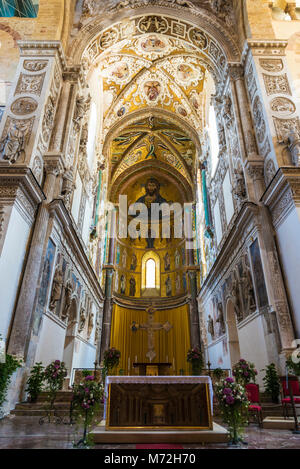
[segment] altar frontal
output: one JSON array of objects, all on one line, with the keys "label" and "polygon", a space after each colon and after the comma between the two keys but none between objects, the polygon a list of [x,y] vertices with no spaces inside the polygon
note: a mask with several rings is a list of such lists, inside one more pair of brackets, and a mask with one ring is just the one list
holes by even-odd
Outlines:
[{"label": "altar frontal", "polygon": [[168,428],[179,429],[212,430],[212,389],[210,377],[183,377],[157,376],[116,377],[108,377],[107,382],[108,401],[106,411],[106,429],[110,430],[135,428],[156,429]]}]

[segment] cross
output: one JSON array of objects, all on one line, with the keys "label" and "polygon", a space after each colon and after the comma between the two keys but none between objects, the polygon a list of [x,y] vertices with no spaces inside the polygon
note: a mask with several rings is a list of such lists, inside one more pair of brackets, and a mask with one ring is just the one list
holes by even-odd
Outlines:
[{"label": "cross", "polygon": [[154,332],[162,329],[167,332],[173,327],[168,321],[164,324],[154,322],[154,318],[155,308],[149,307],[146,311],[149,317],[148,322],[143,324],[137,324],[134,320],[131,326],[131,330],[134,332],[139,329],[147,331],[148,335],[148,351],[146,355],[149,359],[151,364],[156,355],[154,343]]}]

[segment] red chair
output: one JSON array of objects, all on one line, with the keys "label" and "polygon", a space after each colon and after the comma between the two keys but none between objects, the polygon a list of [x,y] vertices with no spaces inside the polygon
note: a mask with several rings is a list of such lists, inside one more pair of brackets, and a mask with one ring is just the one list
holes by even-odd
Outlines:
[{"label": "red chair", "polygon": [[248,396],[248,400],[250,401],[250,404],[248,408],[248,413],[254,414],[259,426],[262,427],[263,420],[262,411],[262,407],[260,402],[259,385],[254,383],[248,383],[250,384],[246,384],[245,388]]},{"label": "red chair", "polygon": [[290,386],[295,406],[300,404],[300,387],[299,382],[297,376],[288,375],[288,383],[286,376],[284,376],[280,377],[280,379],[282,387],[282,396],[283,396],[281,400],[283,408],[283,414],[286,419],[288,416],[288,405],[292,405],[291,400],[290,394],[289,387]]}]

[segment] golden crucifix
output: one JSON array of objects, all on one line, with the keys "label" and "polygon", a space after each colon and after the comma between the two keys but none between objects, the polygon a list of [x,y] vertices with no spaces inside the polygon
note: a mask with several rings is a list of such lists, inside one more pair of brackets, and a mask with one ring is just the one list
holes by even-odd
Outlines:
[{"label": "golden crucifix", "polygon": [[131,326],[131,330],[134,332],[140,329],[142,330],[146,330],[148,335],[148,350],[146,355],[149,359],[151,364],[153,359],[156,355],[155,351],[154,338],[154,332],[162,329],[167,332],[173,327],[168,321],[164,324],[154,322],[154,318],[155,308],[149,307],[146,311],[149,317],[148,322],[143,324],[137,324],[134,320]]}]

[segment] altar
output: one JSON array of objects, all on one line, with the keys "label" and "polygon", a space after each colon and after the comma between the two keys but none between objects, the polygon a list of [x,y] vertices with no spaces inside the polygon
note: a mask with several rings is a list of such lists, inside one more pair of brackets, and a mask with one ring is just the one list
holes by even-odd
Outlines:
[{"label": "altar", "polygon": [[105,408],[106,430],[124,429],[142,429],[212,430],[213,426],[212,418],[213,400],[212,382],[209,376],[108,376],[106,379],[105,394],[107,398]]}]

